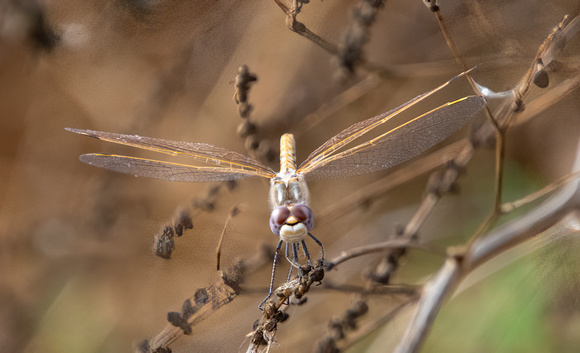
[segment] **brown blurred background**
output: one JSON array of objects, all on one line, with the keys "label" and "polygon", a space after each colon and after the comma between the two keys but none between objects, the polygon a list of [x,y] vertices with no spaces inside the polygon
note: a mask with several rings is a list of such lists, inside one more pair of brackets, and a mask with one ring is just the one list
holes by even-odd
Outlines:
[{"label": "brown blurred background", "polygon": [[[172,1],[164,0],[48,1],[2,1],[0,5],[0,347],[6,352],[127,352],[134,343],[158,333],[166,324],[166,312],[179,310],[184,299],[216,280],[213,251],[231,205],[245,204],[243,212],[232,222],[222,255],[226,264],[252,256],[263,243],[274,247],[277,241],[268,228],[267,184],[260,180],[242,180],[234,190],[220,193],[215,211],[194,216],[194,228],[178,239],[171,261],[152,256],[153,237],[180,207],[189,207],[192,197],[206,195],[208,186],[134,178],[85,165],[77,157],[86,152],[108,152],[159,157],[69,133],[64,126],[208,143],[248,154],[235,128],[241,122],[233,98],[236,69],[245,63],[259,78],[249,94],[259,138],[276,150],[281,133],[296,133],[299,161],[334,134],[353,123],[388,110],[440,84],[460,72],[430,11],[419,1],[388,1],[376,20],[365,52],[367,60],[397,74],[383,78],[354,102],[342,107],[332,99],[370,74],[362,69],[349,79],[337,80],[338,65],[330,54],[286,28],[284,14],[273,1]],[[512,298],[499,304],[497,317],[448,306],[467,315],[448,319],[470,332],[459,334],[453,323],[435,330],[425,351],[563,351],[579,343],[578,268],[555,264],[562,252],[529,253],[529,271],[505,267],[509,276],[475,290],[460,308],[481,308],[503,296]],[[543,39],[565,16],[578,14],[578,1],[444,1],[441,12],[467,66],[479,65],[472,77],[494,91],[510,90],[526,71]],[[576,153],[579,127],[578,92],[574,92],[526,124],[509,132],[505,199],[517,199],[568,173]],[[314,233],[325,243],[328,256],[335,256],[342,250],[393,235],[396,224],[405,224],[420,201],[427,176],[422,176],[364,208],[343,204],[350,212],[331,221],[318,223]],[[493,184],[493,151],[479,151],[463,179],[461,195],[446,197],[421,233],[434,239],[445,237],[444,244],[464,243],[491,208]],[[270,269],[268,264],[248,279],[248,291],[177,342],[174,352],[229,352],[246,349],[242,342],[260,313],[256,307],[267,291]],[[313,289],[308,306],[290,310],[291,320],[279,327],[279,351],[307,351],[325,330],[329,317],[345,310],[351,294]],[[350,1],[315,1],[305,6],[298,19],[329,42],[339,43],[350,22]],[[310,186],[315,214],[371,182],[386,176],[389,172]],[[414,252],[408,260],[415,264],[402,271],[400,282],[412,281],[430,273],[442,259]],[[417,110],[424,111],[472,92],[465,83],[457,83]],[[355,281],[370,258],[326,274],[331,282]],[[537,305],[518,307],[520,301],[533,301],[516,289],[543,293]],[[353,350],[390,350],[385,337]],[[563,53],[577,61],[580,42],[577,37]],[[394,343],[405,327],[392,324],[384,330]],[[305,125],[314,111],[327,114],[316,126]],[[552,77],[551,85],[566,78],[566,71]],[[554,304],[549,294],[564,298],[559,306]],[[397,298],[376,298],[377,306]],[[468,127],[453,137],[457,140],[468,133]],[[526,335],[512,338],[510,328]],[[562,276],[553,276],[554,267],[564,271]],[[517,326],[521,318],[531,326]],[[276,162],[263,161],[277,170]]]}]

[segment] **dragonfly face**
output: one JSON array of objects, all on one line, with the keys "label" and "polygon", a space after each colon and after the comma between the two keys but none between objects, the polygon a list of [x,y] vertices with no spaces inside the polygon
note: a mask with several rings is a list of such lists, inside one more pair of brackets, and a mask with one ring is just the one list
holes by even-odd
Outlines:
[{"label": "dragonfly face", "polygon": [[284,241],[288,243],[298,243],[307,238],[309,230],[310,232],[314,225],[314,217],[310,208],[305,203],[298,203],[291,205],[279,206],[272,211],[269,222],[272,232],[277,235]]}]

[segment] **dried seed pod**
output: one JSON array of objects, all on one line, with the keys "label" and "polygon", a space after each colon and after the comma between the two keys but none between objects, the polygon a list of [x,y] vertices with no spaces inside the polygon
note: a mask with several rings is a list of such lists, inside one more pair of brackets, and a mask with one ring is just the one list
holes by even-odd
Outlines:
[{"label": "dried seed pod", "polygon": [[154,253],[155,255],[165,259],[170,259],[172,252],[175,248],[174,237],[174,228],[170,226],[166,226],[161,234],[155,237],[154,246]]}]

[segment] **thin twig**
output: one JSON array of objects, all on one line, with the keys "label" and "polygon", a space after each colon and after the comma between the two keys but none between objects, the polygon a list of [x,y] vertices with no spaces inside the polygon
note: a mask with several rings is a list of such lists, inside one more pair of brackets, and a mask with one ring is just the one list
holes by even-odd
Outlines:
[{"label": "thin twig", "polygon": [[327,270],[331,270],[336,266],[350,259],[360,256],[392,249],[401,249],[414,248],[423,250],[445,257],[446,253],[438,250],[427,245],[404,239],[395,239],[387,241],[368,245],[343,251],[335,258],[326,262]]},{"label": "thin twig", "polygon": [[221,233],[216,250],[216,258],[217,270],[219,273],[220,269],[221,249],[222,245],[225,235],[226,231],[228,228],[229,223],[232,219],[238,215],[242,208],[242,207],[238,205],[234,205],[230,210],[227,218]]},{"label": "thin twig", "polygon": [[[290,30],[304,37],[330,54],[338,58],[343,66],[349,68],[350,71],[354,70],[354,65],[357,64],[362,68],[370,72],[378,73],[385,77],[393,77],[393,72],[389,69],[385,68],[380,65],[370,63],[363,58],[360,51],[363,45],[368,39],[366,34],[351,36],[347,33],[345,42],[349,42],[342,48],[326,40],[312,31],[303,23],[298,21],[297,17],[302,9],[302,6],[309,2],[302,0],[292,0],[292,6],[285,5],[281,0],[274,0],[286,15],[286,24]],[[369,26],[374,22],[374,18],[377,10],[381,8],[384,1],[372,1],[365,2],[367,7],[372,9],[371,22],[366,16],[370,15],[368,11],[364,14],[355,15],[359,24],[359,31],[356,33],[361,33],[360,23],[367,21]],[[362,29],[362,33],[367,30],[366,25]],[[379,6],[374,5],[379,3]],[[353,55],[353,52],[358,52]]]},{"label": "thin twig", "polygon": [[306,38],[326,51],[335,56],[339,55],[340,51],[336,45],[332,44],[308,29],[304,23],[298,22],[296,18],[300,11],[303,4],[301,1],[293,0],[291,7],[286,6],[281,0],[275,0],[276,3],[286,15],[286,23],[289,29],[298,34]]},{"label": "thin twig", "polygon": [[530,203],[567,184],[573,180],[580,177],[580,171],[576,171],[565,176],[541,189],[513,202],[505,203],[500,207],[503,214],[508,213],[522,206]]}]

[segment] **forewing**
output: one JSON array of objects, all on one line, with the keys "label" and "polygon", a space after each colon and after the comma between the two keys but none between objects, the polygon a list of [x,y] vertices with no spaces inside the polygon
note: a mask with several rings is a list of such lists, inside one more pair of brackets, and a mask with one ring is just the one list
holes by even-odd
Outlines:
[{"label": "forewing", "polygon": [[143,177],[152,178],[170,181],[201,182],[226,181],[262,175],[252,170],[237,169],[214,167],[194,166],[142,158],[124,156],[107,154],[84,154],[79,158],[82,162],[114,171],[133,175],[137,177]]},{"label": "forewing", "polygon": [[342,152],[320,160],[316,163],[308,165],[309,168],[302,170],[308,180],[336,179],[370,173],[386,169],[404,162],[418,155],[442,141],[469,121],[482,110],[486,103],[486,99],[479,96],[469,96],[443,105],[369,141]]},{"label": "forewing", "polygon": [[356,123],[336,135],[327,141],[321,146],[311,153],[299,168],[299,171],[305,171],[313,169],[313,165],[318,163],[318,161],[328,158],[342,148],[351,142],[388,121],[393,117],[410,107],[440,90],[456,79],[468,73],[474,69],[471,69],[458,75],[436,88],[418,96],[390,111]]},{"label": "forewing", "polygon": [[[66,130],[106,141],[175,156],[186,156],[205,163],[214,164],[220,168],[212,168],[218,172],[233,173],[230,171],[223,171],[227,169],[246,175],[260,176],[269,178],[276,174],[272,169],[245,155],[223,148],[203,143],[197,143],[174,141],[157,138],[153,138],[136,135],[130,135],[81,129],[65,128]],[[112,166],[113,161],[109,161],[106,168],[116,170]],[[91,154],[86,156],[103,156],[109,156],[102,154]],[[168,165],[181,165],[177,164],[168,163]],[[189,166],[193,168],[204,168],[200,167]]]}]

